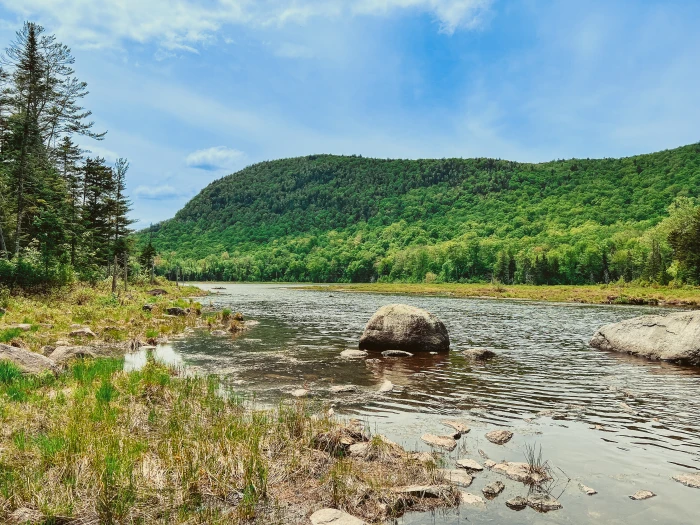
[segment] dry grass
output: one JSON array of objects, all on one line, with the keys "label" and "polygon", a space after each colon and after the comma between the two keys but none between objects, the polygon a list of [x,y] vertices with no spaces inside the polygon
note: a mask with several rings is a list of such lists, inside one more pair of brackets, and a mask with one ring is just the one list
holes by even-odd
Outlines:
[{"label": "dry grass", "polygon": [[306,289],[322,289],[326,291],[361,292],[392,294],[427,295],[478,298],[493,298],[550,301],[555,302],[572,302],[594,304],[657,304],[673,306],[700,306],[700,287],[689,286],[676,288],[659,286],[641,286],[629,284],[592,285],[580,286],[567,285],[545,286],[523,285],[504,285],[499,283],[479,284],[458,284],[452,283],[434,284],[378,283],[371,284],[353,284],[310,286]]},{"label": "dry grass", "polygon": [[122,359],[77,360],[62,375],[24,376],[6,362],[0,366],[0,522],[63,523],[238,523],[283,524],[306,523],[309,512],[327,506],[338,507],[372,523],[400,514],[407,508],[423,509],[456,504],[456,491],[435,499],[407,497],[391,490],[398,486],[439,482],[434,465],[423,463],[401,449],[376,438],[370,441],[373,453],[366,458],[348,457],[349,443],[368,439],[359,425],[345,426],[330,418],[314,416],[312,407],[302,400],[281,404],[273,410],[258,410],[224,387],[216,377],[179,377],[176,371],[150,361],[143,370],[124,373]]},{"label": "dry grass", "polygon": [[[163,280],[155,285],[131,286],[126,293],[122,289],[116,294],[112,294],[109,282],[101,283],[94,287],[79,284],[53,291],[49,294],[9,296],[5,299],[6,313],[0,317],[0,341],[39,352],[44,345],[53,345],[60,340],[70,340],[71,325],[87,325],[96,333],[99,341],[103,343],[123,346],[131,340],[154,340],[164,335],[180,333],[187,327],[195,324],[197,311],[201,311],[200,304],[185,298],[203,294],[202,290],[192,287],[177,287]],[[191,315],[180,317],[166,316],[166,308],[176,306],[192,309]],[[8,327],[17,323],[31,324],[32,330],[25,332]],[[147,291],[158,287],[167,291],[167,295],[151,296]],[[145,304],[152,305],[152,311],[143,311]],[[94,344],[95,341],[84,340],[79,342]]]}]

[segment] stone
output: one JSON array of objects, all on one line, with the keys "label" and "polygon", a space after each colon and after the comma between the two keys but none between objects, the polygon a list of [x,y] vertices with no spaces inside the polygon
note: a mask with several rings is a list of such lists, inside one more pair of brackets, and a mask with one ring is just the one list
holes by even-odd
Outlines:
[{"label": "stone", "polygon": [[460,468],[466,469],[468,471],[482,471],[485,469],[481,465],[472,459],[468,458],[463,458],[465,459],[460,459],[456,461],[456,465]]},{"label": "stone", "polygon": [[438,498],[450,493],[451,489],[451,485],[411,485],[413,486],[396,487],[392,489],[392,492],[411,496],[422,497],[434,497]]},{"label": "stone", "polygon": [[505,485],[500,481],[495,481],[483,487],[482,492],[488,499],[492,499],[496,497],[505,489]]},{"label": "stone", "polygon": [[303,389],[297,389],[291,392],[291,395],[295,397],[306,397],[309,392],[308,390],[301,388]]},{"label": "stone", "polygon": [[315,512],[310,516],[311,525],[366,525],[366,522],[340,510],[336,509],[326,508],[327,509],[322,509]]},{"label": "stone", "polygon": [[485,507],[485,501],[479,496],[468,492],[460,491],[460,500],[463,504],[475,507]]},{"label": "stone", "polygon": [[142,306],[142,310],[145,311],[151,312],[153,310],[154,306],[153,304],[145,304]]},{"label": "stone", "polygon": [[462,355],[467,358],[474,360],[485,360],[490,359],[496,356],[496,353],[488,349],[482,348],[471,348],[462,352]]},{"label": "stone", "polygon": [[497,464],[496,462],[490,459],[488,459],[484,461],[484,467],[490,470],[491,469]]},{"label": "stone", "polygon": [[349,449],[348,449],[350,456],[355,457],[363,457],[367,454],[370,444],[366,442],[360,442],[362,443],[357,443],[350,445]]},{"label": "stone", "polygon": [[530,484],[538,484],[550,478],[545,473],[534,470],[531,467],[528,463],[516,462],[504,462],[496,464],[491,467],[491,470],[500,474],[504,475],[510,479],[520,482]]},{"label": "stone", "polygon": [[147,292],[147,293],[152,296],[156,296],[167,295],[168,293],[166,290],[162,289],[153,289]]},{"label": "stone", "polygon": [[585,494],[591,496],[597,494],[596,490],[583,484],[579,483],[579,489]]},{"label": "stone", "polygon": [[227,336],[229,335],[228,332],[227,332],[223,330],[214,330],[210,332],[211,335],[216,337]]},{"label": "stone", "polygon": [[470,428],[465,424],[457,421],[449,420],[440,421],[442,424],[452,428],[459,434],[462,435],[466,434],[470,432]]},{"label": "stone", "polygon": [[514,510],[521,510],[527,507],[527,499],[522,496],[517,496],[510,499],[505,502],[506,506]]},{"label": "stone", "polygon": [[23,373],[38,374],[46,371],[50,371],[55,373],[58,371],[55,363],[50,359],[38,353],[0,343],[0,360],[8,360],[17,366]]},{"label": "stone", "polygon": [[431,434],[424,434],[420,439],[431,446],[442,448],[446,450],[451,451],[455,449],[457,445],[456,440],[451,436],[439,436]]},{"label": "stone", "polygon": [[93,348],[85,346],[59,346],[48,357],[57,364],[64,364],[72,359],[83,358],[95,358],[96,354]]},{"label": "stone", "polygon": [[510,441],[513,437],[513,433],[509,431],[505,430],[499,430],[495,431],[492,431],[486,434],[485,436],[487,440],[495,444],[502,445]]},{"label": "stone", "polygon": [[650,491],[646,490],[642,490],[635,492],[633,495],[629,496],[630,499],[635,500],[644,500],[649,499],[656,496],[656,494]]},{"label": "stone", "polygon": [[457,485],[461,486],[466,487],[470,486],[473,481],[473,476],[461,469],[439,469],[438,472],[442,474],[447,480]]},{"label": "stone", "polygon": [[345,393],[356,392],[358,388],[354,385],[338,385],[330,387],[330,391],[333,393]]},{"label": "stone", "polygon": [[563,508],[560,502],[549,494],[541,493],[531,493],[527,499],[527,506],[535,510],[542,512],[547,512]]},{"label": "stone", "polygon": [[69,335],[71,337],[82,337],[95,338],[96,334],[88,327],[81,327],[70,332]]},{"label": "stone", "polygon": [[166,309],[167,314],[173,316],[186,316],[189,312],[189,311],[180,307],[170,307]]},{"label": "stone", "polygon": [[390,392],[394,389],[394,386],[392,382],[388,380],[385,380],[380,387],[378,391],[381,393],[385,393]]},{"label": "stone", "polygon": [[359,344],[360,349],[375,350],[403,350],[409,352],[445,352],[449,350],[450,340],[446,327],[436,316],[422,309],[403,304],[392,304],[381,307],[369,320],[361,337]]},{"label": "stone", "polygon": [[31,331],[32,325],[27,323],[17,323],[19,324],[14,324],[8,327],[11,328],[18,329],[25,332]]},{"label": "stone", "polygon": [[365,351],[348,349],[341,352],[340,356],[344,358],[355,359],[363,358],[367,356],[367,352]]},{"label": "stone", "polygon": [[414,354],[406,351],[400,350],[387,350],[382,352],[383,357],[413,357]]},{"label": "stone", "polygon": [[594,335],[590,342],[590,346],[603,350],[622,352],[651,359],[700,365],[700,311],[685,311],[662,315],[647,315],[603,326]]},{"label": "stone", "polygon": [[20,507],[11,513],[8,517],[7,523],[10,525],[24,525],[31,524],[46,523],[44,515],[39,511],[25,507]]},{"label": "stone", "polygon": [[672,477],[672,479],[686,486],[693,488],[700,488],[700,474],[680,474]]},{"label": "stone", "polygon": [[50,345],[46,345],[42,346],[41,351],[42,355],[46,356],[47,358],[56,348],[57,347]]}]

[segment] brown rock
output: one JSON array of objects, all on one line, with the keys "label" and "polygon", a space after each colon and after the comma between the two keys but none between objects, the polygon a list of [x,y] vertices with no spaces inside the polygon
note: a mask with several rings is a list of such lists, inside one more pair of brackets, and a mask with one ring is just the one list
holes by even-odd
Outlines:
[{"label": "brown rock", "polygon": [[490,432],[485,435],[486,439],[495,444],[502,445],[506,443],[512,439],[513,433],[509,431],[505,430],[494,431]]}]

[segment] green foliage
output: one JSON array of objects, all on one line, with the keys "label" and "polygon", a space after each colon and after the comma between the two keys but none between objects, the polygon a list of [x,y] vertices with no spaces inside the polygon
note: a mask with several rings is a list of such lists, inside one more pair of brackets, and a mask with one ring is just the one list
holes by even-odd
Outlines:
[{"label": "green foliage", "polygon": [[13,363],[9,361],[5,360],[0,360],[0,384],[7,385],[16,382],[22,377],[22,373],[20,369]]},{"label": "green foliage", "polygon": [[22,330],[18,328],[7,328],[9,329],[0,330],[0,343],[7,343],[18,337],[22,334]]},{"label": "green foliage", "polygon": [[176,270],[187,280],[360,282],[383,281],[424,282],[481,282],[496,279],[503,283],[566,284],[638,280],[668,282],[675,255],[668,241],[671,223],[688,210],[700,193],[700,143],[671,150],[621,159],[576,159],[530,164],[488,159],[387,160],[348,156],[319,155],[259,163],[209,185],[170,220],[154,226],[141,235],[141,246],[151,242],[160,254],[156,271],[174,280]]}]

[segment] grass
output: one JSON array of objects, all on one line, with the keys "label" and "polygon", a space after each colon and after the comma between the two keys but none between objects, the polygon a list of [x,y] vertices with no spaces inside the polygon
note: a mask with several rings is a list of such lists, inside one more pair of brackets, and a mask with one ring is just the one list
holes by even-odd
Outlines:
[{"label": "grass", "polygon": [[[363,292],[390,294],[427,295],[478,298],[492,298],[584,303],[593,304],[644,304],[678,306],[700,306],[700,287],[687,286],[683,287],[644,286],[628,284],[590,285],[576,286],[570,285],[535,286],[531,285],[505,285],[498,283],[472,284],[440,283],[436,284],[397,283],[360,283],[354,284],[322,285],[324,291]],[[319,289],[319,285],[314,285],[306,289]]]},{"label": "grass", "polygon": [[391,490],[396,486],[440,482],[434,468],[415,460],[413,455],[376,437],[371,440],[372,458],[349,457],[343,444],[350,436],[361,437],[361,425],[348,426],[326,416],[314,416],[317,408],[300,399],[261,411],[224,387],[217,377],[178,376],[178,372],[150,360],[142,370],[125,373],[122,359],[75,360],[61,375],[22,376],[13,365],[0,362],[0,522],[11,522],[30,514],[36,523],[133,523],[284,524],[307,523],[310,512],[326,506],[341,508],[373,524],[400,514],[407,508],[424,509],[456,504],[456,491],[438,499],[410,499]]},{"label": "grass", "polygon": [[[73,330],[72,325],[89,326],[97,336],[97,341],[76,341],[90,344],[101,343],[117,346],[127,345],[129,341],[136,339],[143,341],[154,340],[165,335],[180,333],[188,326],[194,325],[202,308],[200,303],[194,301],[188,297],[204,294],[196,287],[177,287],[163,280],[154,285],[132,285],[126,293],[122,289],[116,294],[111,294],[110,283],[106,281],[93,287],[81,283],[40,295],[9,295],[5,297],[6,313],[0,319],[0,343],[11,344],[35,351],[40,352],[43,346],[52,345],[61,340],[70,341],[69,333]],[[169,317],[165,315],[167,308],[174,306],[190,308],[191,314],[184,317]],[[155,297],[148,294],[149,289],[164,288],[169,294]],[[11,326],[20,323],[30,324],[32,329],[26,332]],[[142,309],[145,304],[153,306],[150,311]]]}]

